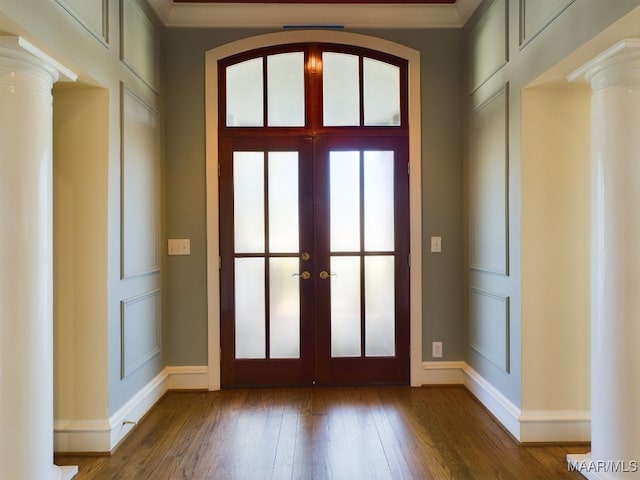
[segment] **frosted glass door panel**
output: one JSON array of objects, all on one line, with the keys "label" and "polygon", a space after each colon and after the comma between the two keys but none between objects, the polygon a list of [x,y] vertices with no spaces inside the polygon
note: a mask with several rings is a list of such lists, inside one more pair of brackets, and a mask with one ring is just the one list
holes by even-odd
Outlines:
[{"label": "frosted glass door panel", "polygon": [[298,178],[298,152],[269,152],[268,156],[269,198],[268,205],[269,219],[269,247],[271,253],[294,253],[299,251],[299,216],[298,199],[299,195]]},{"label": "frosted glass door panel", "polygon": [[330,247],[332,252],[360,251],[360,152],[356,151],[349,152],[333,151],[330,156]]},{"label": "frosted glass door panel", "polygon": [[299,266],[299,258],[270,258],[270,302],[269,306],[270,312],[270,358],[298,358],[300,354],[300,298],[299,277],[291,275],[298,272]]},{"label": "frosted glass door panel", "polygon": [[268,109],[268,126],[305,126],[304,60],[304,52],[294,52],[267,56],[267,87]]},{"label": "frosted glass door panel", "polygon": [[359,64],[359,56],[329,52],[324,52],[322,56],[323,100],[323,125],[328,126],[358,126],[360,122],[360,99]]},{"label": "frosted glass door panel", "polygon": [[264,122],[263,101],[263,58],[257,58],[226,67],[226,127],[262,127]]},{"label": "frosted glass door panel", "polygon": [[235,342],[236,358],[245,359],[265,358],[266,353],[265,316],[265,258],[235,258]]},{"label": "frosted glass door panel", "polygon": [[264,253],[264,152],[233,152],[233,205],[235,253]]},{"label": "frosted glass door panel", "polygon": [[365,356],[395,356],[395,313],[394,290],[394,256],[367,256],[365,260]]},{"label": "frosted glass door panel", "polygon": [[352,357],[361,355],[361,317],[360,268],[360,257],[331,257],[331,266],[331,357]]},{"label": "frosted glass door panel", "polygon": [[394,214],[393,151],[365,151],[364,156],[364,213],[365,251],[394,251]]},{"label": "frosted glass door panel", "polygon": [[234,240],[236,253],[263,253],[265,248],[264,241],[265,222],[264,215],[264,152],[234,152],[233,157],[234,220]]},{"label": "frosted glass door panel", "polygon": [[363,61],[364,93],[364,126],[400,126],[400,70],[397,66],[365,57]]}]

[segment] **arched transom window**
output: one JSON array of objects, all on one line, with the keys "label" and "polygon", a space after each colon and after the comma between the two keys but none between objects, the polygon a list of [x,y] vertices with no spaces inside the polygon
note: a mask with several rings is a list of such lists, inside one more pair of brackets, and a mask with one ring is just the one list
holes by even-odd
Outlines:
[{"label": "arched transom window", "polygon": [[407,128],[407,91],[406,87],[407,65],[405,60],[365,49],[326,44],[290,45],[253,51],[249,53],[230,57],[221,61],[220,80],[224,94],[219,125],[226,131],[245,128],[257,129],[288,128],[312,130],[318,132],[346,127],[368,129],[394,129],[401,133]]}]

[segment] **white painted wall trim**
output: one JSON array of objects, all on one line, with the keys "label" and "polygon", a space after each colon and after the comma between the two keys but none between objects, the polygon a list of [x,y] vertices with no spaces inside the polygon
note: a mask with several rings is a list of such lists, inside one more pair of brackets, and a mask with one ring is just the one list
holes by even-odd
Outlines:
[{"label": "white painted wall trim", "polygon": [[568,442],[590,442],[591,429],[590,424],[590,411],[580,410],[521,410],[464,361],[457,362],[422,362],[422,385],[464,385],[490,412],[516,440],[522,443]]},{"label": "white painted wall trim", "polygon": [[165,369],[168,375],[167,382],[167,390],[208,390],[208,366],[170,366]]},{"label": "white painted wall trim", "polygon": [[206,366],[180,367],[167,367],[135,395],[122,407],[109,418],[90,420],[55,420],[54,425],[54,451],[59,453],[70,452],[84,453],[88,452],[97,453],[106,453],[111,452],[149,411],[168,390],[208,390],[208,370]]},{"label": "white painted wall trim", "polygon": [[464,385],[464,371],[467,364],[462,361],[442,361],[438,362],[422,362],[422,385]]},{"label": "white painted wall trim", "polygon": [[465,364],[465,376],[464,385],[493,415],[515,439],[522,442],[519,419],[520,413],[520,409],[509,400],[491,384],[472,368]]},{"label": "white painted wall trim", "polygon": [[525,443],[548,442],[589,442],[591,437],[591,413],[587,410],[525,410],[521,412],[519,419],[520,423],[521,442]]},{"label": "white painted wall trim", "polygon": [[[421,370],[421,385],[464,385],[518,441],[523,443],[540,442],[585,442],[590,440],[590,412],[581,410],[534,410],[522,411],[504,396],[464,361],[448,362],[423,362]],[[54,425],[54,452],[99,453],[110,453],[168,390],[207,390],[209,386],[209,372],[206,366],[167,367],[109,418],[90,420],[55,420]]]}]

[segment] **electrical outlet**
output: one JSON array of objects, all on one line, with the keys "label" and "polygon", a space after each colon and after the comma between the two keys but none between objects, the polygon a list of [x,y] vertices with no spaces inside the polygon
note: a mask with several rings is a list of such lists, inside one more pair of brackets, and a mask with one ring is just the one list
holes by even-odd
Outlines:
[{"label": "electrical outlet", "polygon": [[443,343],[441,342],[432,342],[432,357],[435,358],[442,358],[443,356]]}]

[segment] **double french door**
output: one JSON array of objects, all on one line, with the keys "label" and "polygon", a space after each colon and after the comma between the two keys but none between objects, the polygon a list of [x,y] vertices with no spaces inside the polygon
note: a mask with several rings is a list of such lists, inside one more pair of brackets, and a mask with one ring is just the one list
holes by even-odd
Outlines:
[{"label": "double french door", "polygon": [[274,385],[405,384],[409,382],[409,278],[408,163],[406,138],[389,136],[318,136],[293,137],[224,137],[220,143],[221,306],[222,386]]}]

